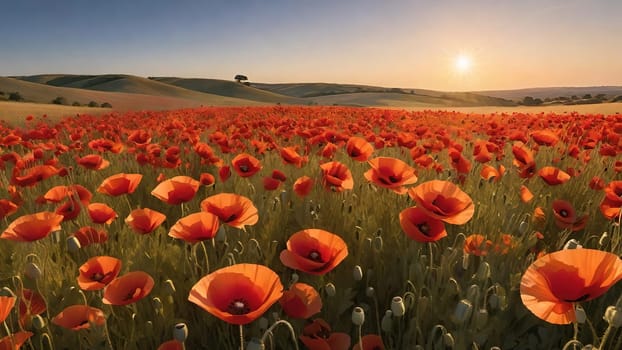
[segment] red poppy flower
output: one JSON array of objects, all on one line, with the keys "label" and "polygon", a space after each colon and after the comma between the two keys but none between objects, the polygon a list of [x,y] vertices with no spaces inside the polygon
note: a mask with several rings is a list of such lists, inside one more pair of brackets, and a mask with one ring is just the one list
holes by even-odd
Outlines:
[{"label": "red poppy flower", "polygon": [[325,163],[320,165],[322,173],[322,183],[325,188],[332,191],[337,192],[341,192],[347,190],[351,190],[354,184],[353,179],[351,172],[347,166],[342,163],[336,161]]},{"label": "red poppy flower", "polygon": [[92,154],[91,155],[87,155],[80,158],[76,159],[77,164],[87,169],[96,170],[100,170],[106,168],[110,165],[109,161],[105,160],[100,155]]},{"label": "red poppy flower", "polygon": [[5,199],[0,199],[0,220],[17,212],[18,206],[18,205],[9,200]]},{"label": "red poppy flower", "polygon": [[61,229],[60,224],[63,220],[63,216],[52,212],[39,212],[39,213],[24,215],[14,220],[0,236],[1,239],[6,239],[25,242],[34,241],[47,237],[50,233]]},{"label": "red poppy flower", "polygon": [[521,143],[518,143],[512,146],[512,152],[515,157],[513,163],[519,170],[519,176],[522,178],[530,178],[535,174],[536,166],[533,154],[531,150]]},{"label": "red poppy flower", "polygon": [[221,166],[218,171],[219,177],[221,181],[223,183],[227,181],[231,175],[231,171],[229,166]]},{"label": "red poppy flower", "polygon": [[322,275],[329,272],[348,256],[348,249],[346,244],[341,237],[327,231],[319,229],[306,229],[293,234],[287,242],[287,249],[282,251],[280,255],[280,260],[285,266],[308,273],[316,275]]},{"label": "red poppy flower", "polygon": [[319,155],[324,158],[331,159],[333,158],[338,148],[335,144],[329,142],[319,151]]},{"label": "red poppy flower", "polygon": [[[493,182],[498,182],[501,178],[503,174],[493,166],[486,164],[484,164],[481,169],[480,174],[481,178],[487,181]],[[503,167],[503,171],[505,170]]]},{"label": "red poppy flower", "polygon": [[116,219],[117,215],[115,211],[110,207],[106,204],[102,203],[92,203],[87,206],[88,213],[91,219],[94,223],[103,224],[109,224]]},{"label": "red poppy flower", "polygon": [[296,151],[296,147],[284,147],[280,149],[280,154],[284,164],[291,164],[299,168],[300,168],[307,162],[307,158],[302,156]]},{"label": "red poppy flower", "polygon": [[56,186],[52,188],[45,193],[43,197],[47,202],[58,203],[68,198],[73,200],[82,202],[84,205],[88,205],[92,199],[92,195],[90,191],[84,187],[80,185],[75,184],[68,186]]},{"label": "red poppy flower", "polygon": [[466,238],[463,249],[464,253],[479,256],[486,256],[489,250],[492,246],[492,241],[486,239],[483,235],[477,234],[471,234]]},{"label": "red poppy flower", "polygon": [[248,324],[261,316],[275,303],[281,298],[283,287],[277,274],[266,266],[253,264],[236,264],[215,271],[200,279],[191,289],[188,300],[218,318],[228,323],[238,325]]},{"label": "red poppy flower", "polygon": [[91,327],[91,325],[101,326],[105,324],[106,320],[103,310],[85,305],[72,305],[67,307],[52,319],[52,323],[61,327],[73,330],[87,329]]},{"label": "red poppy flower", "polygon": [[133,271],[116,278],[106,286],[102,301],[104,304],[119,305],[127,305],[135,302],[147,296],[151,291],[154,285],[154,280],[150,275],[142,271]]},{"label": "red poppy flower", "polygon": [[363,336],[361,340],[354,346],[352,350],[384,350],[385,348],[382,339],[379,335],[369,334],[364,336]]},{"label": "red poppy flower", "polygon": [[78,201],[70,199],[61,205],[56,209],[55,213],[63,216],[63,222],[72,220],[76,219],[79,215],[81,211],[81,203]]},{"label": "red poppy flower", "polygon": [[263,188],[268,191],[272,191],[278,189],[281,184],[281,181],[278,180],[271,177],[264,177],[262,183],[263,181]]},{"label": "red poppy flower", "polygon": [[47,309],[44,298],[37,292],[29,289],[24,288],[22,291],[22,296],[19,302],[19,321],[23,328],[29,328],[30,323],[33,316],[42,314]]},{"label": "red poppy flower", "polygon": [[553,146],[559,141],[559,137],[554,133],[552,131],[546,130],[539,130],[532,133],[531,132],[531,136],[535,142],[539,145]]},{"label": "red poppy flower", "polygon": [[91,244],[104,243],[108,240],[108,233],[104,230],[98,230],[90,226],[86,226],[81,228],[74,233],[74,237],[76,237],[80,243],[80,247],[85,247],[91,245]]},{"label": "red poppy flower", "polygon": [[590,180],[589,185],[589,187],[593,190],[601,190],[605,188],[606,186],[604,180],[597,176],[595,176]]},{"label": "red poppy flower", "polygon": [[258,172],[262,167],[260,162],[257,158],[245,153],[243,153],[236,156],[231,162],[233,168],[236,173],[241,177],[250,177]]},{"label": "red poppy flower", "polygon": [[201,212],[191,214],[180,219],[172,226],[168,235],[171,237],[181,239],[190,243],[195,243],[215,237],[219,228],[219,221],[217,216],[208,212],[203,211]]},{"label": "red poppy flower", "polygon": [[113,175],[105,179],[99,187],[98,186],[97,192],[105,194],[111,196],[117,196],[125,194],[130,194],[134,192],[142,179],[143,175],[139,174],[132,174],[118,173],[120,174]]},{"label": "red poppy flower", "polygon": [[285,313],[290,317],[294,318],[307,319],[320,311],[322,307],[322,300],[316,289],[309,285],[304,283],[295,283],[290,286],[289,290],[284,291],[282,296],[279,302]]},{"label": "red poppy flower", "polygon": [[302,176],[295,181],[293,185],[293,189],[296,194],[300,197],[304,197],[308,195],[311,191],[313,188],[313,179],[307,176]]},{"label": "red poppy flower", "polygon": [[374,150],[373,146],[363,138],[354,136],[349,138],[346,144],[346,153],[353,159],[362,162],[367,161],[372,154]]},{"label": "red poppy flower", "polygon": [[118,276],[122,264],[121,260],[107,256],[98,256],[91,258],[79,268],[79,275],[77,279],[78,284],[82,290],[98,290],[102,289],[114,279]]},{"label": "red poppy flower", "polygon": [[323,319],[316,319],[311,323],[304,327],[302,334],[299,338],[306,347],[312,350],[347,350],[350,348],[351,340],[350,336],[346,333],[332,332],[330,327]]},{"label": "red poppy flower", "polygon": [[381,187],[387,188],[399,194],[405,194],[407,191],[404,185],[414,184],[417,180],[417,177],[414,169],[404,162],[396,158],[384,157],[378,157],[368,161],[368,162],[371,167],[372,168],[364,173],[364,177],[369,181]]},{"label": "red poppy flower", "polygon": [[538,174],[547,184],[552,185],[557,185],[562,184],[566,182],[570,179],[570,175],[567,173],[555,167],[548,166],[540,169]]},{"label": "red poppy flower", "polygon": [[436,219],[441,220],[447,223],[460,225],[466,223],[472,218],[475,209],[471,198],[457,186],[451,182],[440,180],[433,180],[421,184],[408,190],[409,196],[417,202],[418,206],[430,217]]},{"label": "red poppy flower", "polygon": [[198,190],[200,183],[192,178],[187,176],[177,176],[170,179],[162,181],[151,193],[152,195],[165,202],[172,205],[180,204],[192,200]]},{"label": "red poppy flower", "polygon": [[287,179],[286,174],[281,171],[277,169],[276,169],[274,170],[273,171],[271,177],[276,180],[278,180],[282,182],[285,182]]},{"label": "red poppy flower", "polygon": [[599,206],[601,212],[607,219],[611,220],[621,215],[622,209],[622,181],[611,181],[604,189],[605,196],[601,202]]},{"label": "red poppy flower", "polygon": [[215,184],[215,179],[213,175],[209,173],[201,173],[199,178],[199,182],[204,186],[211,186]]},{"label": "red poppy flower", "polygon": [[243,229],[247,225],[253,225],[257,223],[258,219],[258,211],[250,199],[243,196],[231,193],[221,193],[209,197],[202,201],[200,205],[202,210],[212,213],[225,223],[230,226]]},{"label": "red poppy flower", "polygon": [[8,316],[10,312],[14,306],[16,301],[16,298],[11,296],[0,296],[0,323],[4,322]]},{"label": "red poppy flower", "polygon": [[587,224],[588,214],[582,217],[578,217],[576,212],[574,208],[570,202],[562,200],[554,200],[552,206],[555,219],[556,226],[562,229],[569,229],[573,231],[578,231],[584,228]]},{"label": "red poppy flower", "polygon": [[439,240],[447,235],[443,221],[428,216],[424,210],[418,207],[411,207],[400,212],[399,216],[400,224],[404,232],[412,239],[419,242],[433,242]]},{"label": "red poppy flower", "polygon": [[588,301],[599,297],[622,278],[622,261],[617,255],[597,250],[579,248],[581,249],[567,249],[542,256],[533,263],[526,271],[521,280],[520,291],[523,304],[538,317],[549,323],[558,324],[568,324],[576,321],[574,304],[579,302]]},{"label": "red poppy flower", "polygon": [[24,175],[21,173],[17,166],[14,168],[10,182],[12,185],[16,185],[22,187],[30,187],[34,186],[40,182],[58,174],[60,170],[55,167],[51,165],[37,165],[33,167],[26,170]]},{"label": "red poppy flower", "polygon": [[156,349],[159,350],[182,350],[185,348],[184,347],[183,343],[176,340],[171,340],[163,343]]},{"label": "red poppy flower", "polygon": [[131,212],[125,220],[126,223],[131,227],[133,231],[139,234],[147,234],[152,232],[160,225],[166,220],[166,216],[160,212],[147,208],[143,208],[141,209],[136,209]]},{"label": "red poppy flower", "polygon": [[22,331],[9,335],[0,339],[0,350],[19,350],[21,347],[33,334],[32,332],[25,331]]}]

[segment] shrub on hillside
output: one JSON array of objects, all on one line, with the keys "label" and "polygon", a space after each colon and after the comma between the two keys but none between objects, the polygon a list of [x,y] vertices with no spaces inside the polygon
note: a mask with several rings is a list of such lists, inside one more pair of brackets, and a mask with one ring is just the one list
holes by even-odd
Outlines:
[{"label": "shrub on hillside", "polygon": [[72,106],[81,106],[81,104],[79,102],[75,101],[72,103]]},{"label": "shrub on hillside", "polygon": [[88,103],[88,107],[99,107],[99,104],[98,103],[94,101],[91,101]]},{"label": "shrub on hillside", "polygon": [[66,99],[64,97],[60,96],[51,101],[54,104],[62,105],[66,105],[68,104]]},{"label": "shrub on hillside", "polygon": [[11,101],[24,101],[24,99],[19,92],[13,92],[9,94],[9,98],[7,98]]},{"label": "shrub on hillside", "polygon": [[112,105],[110,104],[111,103],[105,102],[101,104],[101,107],[106,108],[112,108]]}]

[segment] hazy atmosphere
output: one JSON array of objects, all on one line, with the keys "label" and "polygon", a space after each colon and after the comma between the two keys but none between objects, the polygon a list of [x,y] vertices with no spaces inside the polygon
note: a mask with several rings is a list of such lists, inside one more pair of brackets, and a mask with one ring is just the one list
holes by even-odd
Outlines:
[{"label": "hazy atmosphere", "polygon": [[613,0],[585,1],[443,1],[429,2],[407,1],[163,1],[26,1],[4,2],[0,16],[0,76],[30,75],[48,73],[79,74],[123,73],[144,76],[168,76],[231,79],[237,74],[245,74],[253,82],[333,82],[460,91],[555,86],[622,85],[622,47],[619,35],[619,15],[622,11],[622,2]]}]

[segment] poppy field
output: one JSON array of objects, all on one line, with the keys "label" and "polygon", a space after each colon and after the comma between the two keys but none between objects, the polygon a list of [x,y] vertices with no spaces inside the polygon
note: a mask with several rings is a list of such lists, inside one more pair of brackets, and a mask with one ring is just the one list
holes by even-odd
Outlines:
[{"label": "poppy field", "polygon": [[112,113],[100,116],[79,115],[56,121],[27,117],[18,128],[0,123],[0,322],[0,349],[309,349],[313,350],[440,349],[614,349],[622,349],[622,241],[620,225],[622,214],[622,115],[519,113],[468,114],[445,111],[412,111],[334,107],[269,107],[190,108],[176,111]]}]

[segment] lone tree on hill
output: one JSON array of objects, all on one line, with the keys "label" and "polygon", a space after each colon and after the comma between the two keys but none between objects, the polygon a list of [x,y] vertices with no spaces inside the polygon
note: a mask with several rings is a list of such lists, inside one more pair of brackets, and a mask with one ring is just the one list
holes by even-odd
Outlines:
[{"label": "lone tree on hill", "polygon": [[239,74],[234,77],[234,79],[239,83],[241,83],[241,81],[245,81],[248,80],[247,76]]}]

